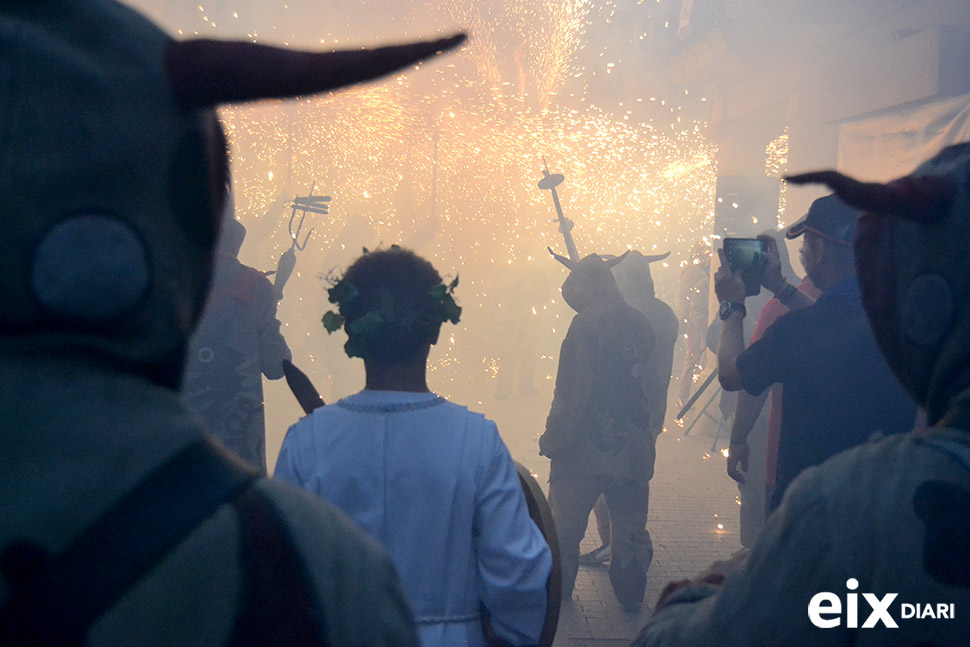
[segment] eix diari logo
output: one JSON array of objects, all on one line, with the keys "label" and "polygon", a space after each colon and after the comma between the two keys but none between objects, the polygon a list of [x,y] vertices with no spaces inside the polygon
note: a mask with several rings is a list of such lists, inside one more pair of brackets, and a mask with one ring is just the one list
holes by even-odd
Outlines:
[{"label": "eix diari logo", "polygon": [[[808,605],[808,616],[813,625],[820,628],[832,628],[840,626],[843,618],[843,607],[842,600],[837,594],[830,592],[819,592],[812,597]],[[898,624],[890,611],[892,603],[897,599],[899,593],[890,593],[880,596],[870,593],[861,593],[862,597],[868,607],[868,616],[860,627],[864,629],[877,627],[880,623],[887,628],[898,628]],[[899,607],[899,619],[932,619],[937,620],[954,619],[955,605],[951,603],[924,604],[902,603]],[[844,615],[847,628],[859,628],[859,594],[854,592],[859,586],[858,579],[850,578],[845,585],[850,592],[845,595]]]}]

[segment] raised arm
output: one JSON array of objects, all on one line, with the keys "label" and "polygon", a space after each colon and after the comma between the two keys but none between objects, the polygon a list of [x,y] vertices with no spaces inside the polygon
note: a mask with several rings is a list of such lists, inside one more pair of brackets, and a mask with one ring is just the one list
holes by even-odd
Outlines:
[{"label": "raised arm", "polygon": [[[744,310],[734,310],[724,318],[717,352],[718,364],[718,378],[723,389],[727,391],[737,391],[742,387],[736,364],[736,359],[744,349],[743,326]],[[743,305],[746,297],[745,286],[740,274],[730,269],[723,249],[718,249],[720,266],[715,273],[714,280],[715,293],[720,304],[730,303]]]}]

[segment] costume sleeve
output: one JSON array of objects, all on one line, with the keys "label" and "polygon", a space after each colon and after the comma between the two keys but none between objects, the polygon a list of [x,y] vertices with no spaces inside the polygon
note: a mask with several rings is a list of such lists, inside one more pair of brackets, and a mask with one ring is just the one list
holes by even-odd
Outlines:
[{"label": "costume sleeve", "polygon": [[480,597],[491,615],[492,627],[497,635],[515,645],[537,644],[540,636],[546,612],[547,595],[546,588],[552,565],[551,552],[543,536],[530,517],[515,466],[493,423],[486,421],[489,426],[484,436],[474,519],[474,533],[481,584]]},{"label": "costume sleeve", "polygon": [[799,340],[792,325],[792,319],[786,316],[779,319],[763,333],[760,339],[752,344],[737,357],[736,364],[742,387],[751,395],[758,395],[773,384],[785,381],[790,371],[796,369],[799,365],[794,356]]},{"label": "costume sleeve", "polygon": [[260,282],[257,297],[259,301],[259,319],[257,326],[259,359],[261,372],[269,379],[278,379],[284,376],[282,365],[283,359],[291,359],[291,352],[280,330],[281,324],[277,317],[277,308],[278,304],[271,284],[263,276]]},{"label": "costume sleeve", "polygon": [[300,488],[306,488],[306,476],[302,475],[299,466],[299,461],[306,450],[299,447],[299,429],[304,420],[310,420],[305,418],[289,428],[284,438],[273,474],[273,478],[281,480]]},{"label": "costume sleeve", "polygon": [[561,346],[554,396],[547,419],[545,432],[539,440],[540,454],[551,458],[562,449],[571,447],[583,433],[584,419],[583,414],[591,393],[593,370],[596,353],[593,336],[589,335],[586,329],[575,317]]},{"label": "costume sleeve", "polygon": [[833,550],[835,531],[833,518],[823,497],[818,494],[822,487],[817,469],[810,469],[792,486],[782,505],[770,519],[761,537],[742,568],[729,576],[723,586],[691,586],[676,592],[655,613],[634,643],[634,647],[651,647],[784,644],[799,645],[847,644],[841,628],[823,630],[812,625],[807,612],[809,603],[815,594],[826,591],[843,592],[847,575],[838,550]]}]

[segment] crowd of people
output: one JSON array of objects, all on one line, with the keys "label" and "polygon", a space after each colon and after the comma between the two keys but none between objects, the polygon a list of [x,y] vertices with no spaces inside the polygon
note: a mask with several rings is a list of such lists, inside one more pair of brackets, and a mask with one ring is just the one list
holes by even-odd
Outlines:
[{"label": "crowd of people", "polygon": [[[575,312],[562,343],[553,399],[539,447],[550,462],[549,502],[555,528],[539,526],[518,470],[493,421],[430,391],[427,359],[445,324],[459,322],[458,279],[447,282],[427,260],[397,245],[364,253],[333,281],[324,328],[347,333],[346,354],[364,361],[365,383],[356,394],[315,409],[289,429],[271,478],[267,478],[261,378],[282,378],[290,354],[276,318],[277,293],[265,276],[236,260],[245,231],[232,215],[226,142],[214,110],[220,104],[317,92],[380,76],[456,47],[464,36],[386,48],[313,54],[238,42],[175,41],[139,14],[111,0],[81,3],[8,3],[0,10],[1,76],[9,86],[3,140],[8,245],[0,291],[0,637],[2,645],[548,645],[557,605],[571,598],[580,562],[609,561],[610,583],[624,610],[641,608],[653,550],[646,517],[658,435],[663,431],[679,319],[654,293],[650,265],[666,255],[556,257],[570,269],[561,296]],[[830,188],[785,235],[800,240],[805,279],[796,287],[775,238],[762,236],[766,257],[760,282],[773,298],[749,313],[745,280],[719,249],[717,369],[724,391],[743,391],[735,406],[727,471],[764,508],[735,558],[667,588],[634,645],[962,645],[970,634],[970,414],[970,313],[970,143],[948,147],[907,177],[888,184],[862,183],[830,170],[788,180]],[[694,295],[686,319],[692,329],[679,396],[686,400],[703,347],[707,305]],[[906,623],[890,605],[896,601],[932,607],[934,623]],[[685,275],[686,293],[697,294],[710,254],[700,249]],[[603,546],[581,557],[580,543],[595,509]],[[770,396],[763,451],[752,453],[749,438]]]}]

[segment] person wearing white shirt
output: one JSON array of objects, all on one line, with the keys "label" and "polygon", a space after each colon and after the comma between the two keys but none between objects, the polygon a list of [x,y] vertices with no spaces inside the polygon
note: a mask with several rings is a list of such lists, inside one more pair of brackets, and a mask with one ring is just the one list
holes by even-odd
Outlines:
[{"label": "person wearing white shirt", "polygon": [[457,322],[460,311],[452,296],[457,280],[446,286],[431,264],[410,251],[397,247],[364,253],[329,292],[340,312],[325,315],[324,324],[331,332],[342,325],[348,334],[347,353],[365,361],[366,383],[363,391],[315,411],[289,429],[277,462],[275,476],[315,493],[339,507],[386,547],[402,579],[417,620],[420,640],[425,647],[485,645],[480,609],[487,609],[495,634],[517,646],[538,643],[546,611],[546,586],[552,564],[550,549],[529,515],[513,461],[493,422],[429,391],[426,379],[426,359],[444,321]]}]

